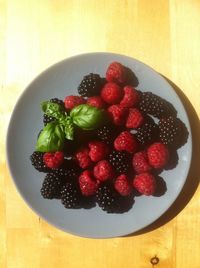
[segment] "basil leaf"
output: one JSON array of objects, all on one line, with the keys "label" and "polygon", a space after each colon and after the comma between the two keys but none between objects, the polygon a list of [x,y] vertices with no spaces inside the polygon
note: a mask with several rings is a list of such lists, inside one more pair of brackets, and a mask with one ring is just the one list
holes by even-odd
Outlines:
[{"label": "basil leaf", "polygon": [[73,124],[69,124],[71,125],[66,125],[65,128],[65,135],[66,139],[71,140],[75,139],[74,138],[74,129]]},{"label": "basil leaf", "polygon": [[57,119],[63,118],[64,117],[64,113],[62,108],[59,104],[50,102],[51,101],[44,101],[46,102],[42,102],[41,106],[42,110],[46,115],[51,116]]},{"label": "basil leaf", "polygon": [[43,152],[53,152],[57,151],[62,150],[62,149],[64,145],[65,134],[61,126],[56,122],[49,122],[44,128],[40,134],[37,141],[36,147],[36,151]]},{"label": "basil leaf", "polygon": [[74,124],[85,130],[93,130],[99,127],[104,124],[107,119],[105,111],[103,109],[99,109],[95,107],[87,105],[88,104],[82,104],[78,106],[77,106],[71,110],[70,115]]}]

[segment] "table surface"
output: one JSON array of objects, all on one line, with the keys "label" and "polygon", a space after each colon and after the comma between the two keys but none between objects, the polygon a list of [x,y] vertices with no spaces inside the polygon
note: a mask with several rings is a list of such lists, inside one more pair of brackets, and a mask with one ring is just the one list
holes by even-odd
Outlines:
[{"label": "table surface", "polygon": [[[198,166],[200,154],[199,142],[200,132],[199,122],[200,112],[200,52],[199,48],[200,40],[200,0],[194,0],[123,0],[98,1],[92,0],[45,0],[41,1],[29,0],[0,0],[0,96],[0,197],[0,267],[18,268],[61,267],[82,267],[86,268],[119,267],[140,268],[152,267],[151,259],[157,255],[159,263],[153,267],[200,268],[200,188],[198,184],[200,173]],[[5,148],[6,131],[12,111],[17,99],[29,82],[42,71],[51,65],[63,59],[77,54],[97,51],[113,52],[127,55],[145,62],[173,82],[176,89],[185,105],[190,117],[194,145],[192,165],[186,184],[179,198],[168,212],[152,225],[142,232],[124,238],[102,239],[96,240],[74,236],[56,229],[38,217],[24,202],[16,190],[10,177],[6,163]]]}]

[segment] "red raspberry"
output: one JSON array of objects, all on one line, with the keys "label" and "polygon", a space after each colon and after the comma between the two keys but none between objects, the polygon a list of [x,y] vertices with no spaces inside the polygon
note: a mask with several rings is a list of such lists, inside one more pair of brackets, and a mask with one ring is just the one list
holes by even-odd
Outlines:
[{"label": "red raspberry", "polygon": [[108,108],[108,113],[110,116],[114,124],[120,126],[125,125],[126,119],[128,113],[128,109],[120,106],[121,105],[113,105]]},{"label": "red raspberry", "polygon": [[144,173],[149,171],[153,168],[149,165],[148,160],[147,153],[145,151],[141,151],[136,153],[135,153],[132,160],[132,164],[134,168],[134,169],[138,174],[140,173]]},{"label": "red raspberry", "polygon": [[105,181],[113,178],[114,174],[114,171],[112,166],[107,160],[103,160],[99,162],[98,162],[96,166],[94,168],[93,173],[94,171],[94,176],[100,181]]},{"label": "red raspberry", "polygon": [[163,168],[167,163],[169,159],[169,152],[167,146],[162,143],[158,142],[153,144],[147,149],[147,154],[149,162],[150,165],[155,168]]},{"label": "red raspberry", "polygon": [[122,131],[116,139],[115,138],[114,145],[115,149],[119,151],[126,151],[130,153],[134,153],[136,151],[137,147],[137,143],[135,137],[134,139],[134,135],[127,131]]},{"label": "red raspberry", "polygon": [[79,96],[74,96],[70,95],[72,96],[67,96],[64,101],[65,107],[66,109],[70,109],[70,110],[77,106],[85,103],[86,102],[83,97]]},{"label": "red raspberry", "polygon": [[99,96],[94,96],[87,99],[87,104],[91,106],[93,106],[100,109],[103,108],[104,108],[105,104],[101,97]]},{"label": "red raspberry", "polygon": [[115,82],[121,84],[125,82],[126,78],[126,68],[121,64],[117,62],[112,62],[108,67],[107,71],[106,72],[106,80],[109,82]]},{"label": "red raspberry", "polygon": [[101,91],[101,97],[106,103],[111,104],[116,104],[120,102],[123,96],[123,92],[120,86],[114,83],[110,82],[105,84]]},{"label": "red raspberry", "polygon": [[124,94],[122,101],[121,99],[120,105],[124,107],[135,107],[136,103],[137,104],[139,100],[139,94],[137,90],[131,86],[126,86],[123,88]]},{"label": "red raspberry", "polygon": [[132,192],[132,188],[130,184],[127,176],[123,174],[116,178],[116,179],[114,183],[114,186],[116,190],[119,194],[123,196],[127,196]]},{"label": "red raspberry", "polygon": [[126,127],[129,128],[133,128],[135,129],[139,127],[143,124],[144,120],[144,118],[142,114],[138,109],[134,108],[130,108],[129,110],[129,114],[126,121]]},{"label": "red raspberry", "polygon": [[89,196],[94,195],[98,187],[98,185],[93,176],[92,172],[88,170],[84,170],[79,177],[79,183],[80,189],[83,195],[85,196]]},{"label": "red raspberry", "polygon": [[81,148],[77,153],[76,151],[75,157],[78,162],[79,166],[84,169],[89,167],[90,165],[91,167],[92,162],[89,156],[89,149],[87,148]]},{"label": "red raspberry", "polygon": [[156,181],[153,175],[149,173],[142,173],[140,174],[135,176],[133,180],[133,185],[136,190],[142,194],[147,195],[145,196],[153,195],[155,193],[156,185]]},{"label": "red raspberry", "polygon": [[58,151],[54,153],[48,152],[43,155],[43,160],[46,166],[53,169],[53,168],[57,168],[61,166],[64,160],[64,153],[60,151]]},{"label": "red raspberry", "polygon": [[91,159],[93,162],[97,162],[101,160],[105,159],[105,158],[109,152],[109,148],[104,142],[100,141],[93,141],[89,143],[89,149],[90,147],[89,155]]}]

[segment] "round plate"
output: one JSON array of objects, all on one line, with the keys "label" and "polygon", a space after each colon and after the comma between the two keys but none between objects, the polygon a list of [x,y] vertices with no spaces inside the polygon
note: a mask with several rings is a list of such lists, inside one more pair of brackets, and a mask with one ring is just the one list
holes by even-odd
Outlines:
[{"label": "round plate", "polygon": [[[192,144],[191,134],[189,120],[183,105],[173,89],[162,76],[146,65],[135,59],[122,55],[107,53],[92,53],[75,56],[58,63],[49,68],[40,75],[28,86],[19,99],[13,111],[7,134],[7,157],[10,171],[16,186],[21,195],[32,209],[40,216],[51,224],[67,232],[85,237],[102,238],[121,236],[132,233],[141,229],[153,222],[163,214],[172,204],[179,194],[186,180],[190,165]],[[172,103],[178,112],[178,116],[185,124],[189,132],[189,136],[186,144],[178,150],[179,161],[177,167],[171,170],[165,171],[161,174],[167,185],[167,191],[162,197],[144,196],[135,197],[135,202],[132,208],[128,212],[121,214],[108,214],[102,210],[97,206],[91,209],[65,209],[59,200],[46,200],[41,197],[40,190],[44,174],[35,170],[31,164],[29,158],[34,150],[38,133],[43,128],[42,119],[42,113],[40,107],[40,103],[45,100],[56,97],[62,99],[66,96],[72,94],[77,94],[77,88],[84,75],[93,72],[105,77],[105,72],[108,65],[113,61],[117,61],[128,67],[134,71],[139,81],[138,88],[142,91],[151,91]]]}]

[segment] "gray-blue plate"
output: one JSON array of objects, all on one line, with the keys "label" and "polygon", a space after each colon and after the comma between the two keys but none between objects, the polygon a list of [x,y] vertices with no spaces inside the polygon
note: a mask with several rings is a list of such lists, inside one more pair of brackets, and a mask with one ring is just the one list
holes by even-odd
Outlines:
[{"label": "gray-blue plate", "polygon": [[[126,235],[138,231],[156,220],[171,206],[179,194],[186,180],[190,166],[192,150],[192,140],[189,120],[183,105],[176,93],[166,80],[155,71],[138,60],[122,55],[107,53],[92,53],[75,56],[62,61],[49,68],[41,74],[28,86],[19,99],[13,111],[8,130],[7,137],[7,159],[11,175],[18,190],[24,199],[33,210],[40,216],[51,224],[64,231],[81,236],[96,238],[106,238]],[[177,167],[171,170],[162,172],[161,176],[163,177],[167,185],[167,191],[162,197],[147,197],[143,196],[135,197],[135,202],[132,208],[128,212],[121,214],[108,214],[102,210],[97,206],[91,209],[81,209],[73,210],[65,209],[59,200],[46,200],[41,197],[40,190],[44,175],[33,168],[29,159],[30,154],[34,151],[37,135],[43,126],[42,121],[42,113],[40,109],[40,103],[45,100],[55,97],[63,99],[66,95],[77,94],[77,88],[83,76],[91,72],[105,76],[106,67],[113,61],[118,61],[130,68],[134,71],[139,81],[138,88],[143,91],[151,91],[172,103],[178,112],[178,116],[185,124],[189,132],[187,143],[178,150],[179,161]]]}]

